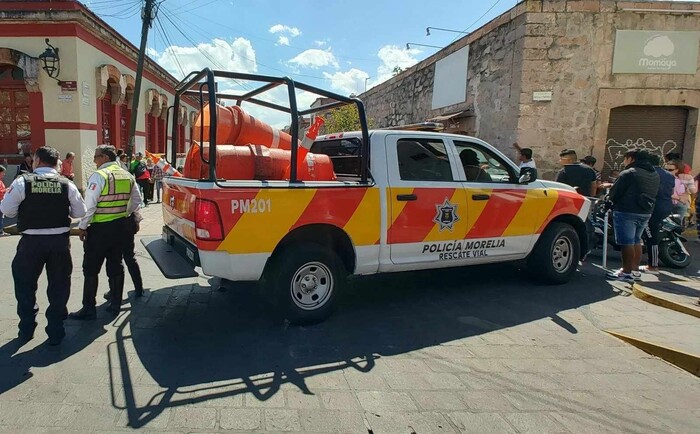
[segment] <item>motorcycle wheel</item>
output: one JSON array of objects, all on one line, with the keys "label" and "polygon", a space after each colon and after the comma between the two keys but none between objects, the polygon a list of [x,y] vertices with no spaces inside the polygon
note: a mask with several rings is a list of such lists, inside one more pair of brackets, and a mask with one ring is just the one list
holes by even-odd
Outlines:
[{"label": "motorcycle wheel", "polygon": [[673,241],[662,241],[659,245],[659,260],[665,265],[671,268],[685,268],[690,264],[691,258],[689,254],[685,254],[679,247],[677,243]]}]

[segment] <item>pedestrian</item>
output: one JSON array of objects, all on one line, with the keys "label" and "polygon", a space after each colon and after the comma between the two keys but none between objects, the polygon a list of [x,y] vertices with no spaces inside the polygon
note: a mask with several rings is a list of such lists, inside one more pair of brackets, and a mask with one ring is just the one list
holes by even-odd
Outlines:
[{"label": "pedestrian", "polygon": [[649,161],[650,154],[645,151],[628,151],[624,156],[625,169],[621,172],[617,180],[610,190],[609,198],[613,205],[613,223],[616,243],[621,246],[623,266],[620,270],[608,272],[607,279],[629,282],[641,279],[639,268],[642,253],[641,236],[651,217],[660,185],[659,175]]},{"label": "pedestrian", "polygon": [[73,164],[75,153],[71,152],[67,152],[65,160],[64,158],[63,163],[60,174],[72,181],[74,180],[74,175]]},{"label": "pedestrian", "polygon": [[[4,179],[6,174],[6,168],[0,165],[0,202],[1,202],[6,192],[6,187],[4,183]],[[11,234],[4,232],[4,217],[1,211],[0,214],[0,237],[7,236]]]},{"label": "pedestrian", "polygon": [[126,241],[129,237],[126,217],[133,213],[139,219],[138,210],[141,204],[141,197],[133,176],[121,168],[116,161],[116,149],[110,145],[102,145],[95,148],[94,161],[98,168],[89,179],[85,196],[87,211],[79,226],[81,240],[84,244],[84,253],[83,266],[84,282],[82,308],[78,311],[70,314],[70,318],[78,320],[90,320],[96,317],[96,297],[98,286],[98,275],[105,259],[111,297],[107,311],[112,314],[120,312],[124,281],[124,270],[121,261]]},{"label": "pedestrian", "polygon": [[155,185],[154,172],[154,163],[150,158],[146,158],[146,166],[149,176],[149,181],[148,188],[149,186],[148,195],[148,201],[151,202],[153,201]]},{"label": "pedestrian", "polygon": [[678,175],[680,165],[672,161],[665,164],[665,169],[674,176],[675,185],[672,197],[673,205],[673,214],[679,215],[681,219],[681,225],[684,222],[690,202],[690,195],[687,191],[685,185]]},{"label": "pedestrian", "polygon": [[131,163],[130,167],[130,171],[133,175],[140,189],[143,196],[143,202],[145,206],[148,206],[149,201],[148,196],[150,184],[150,173],[148,172],[146,164],[143,160],[143,154],[139,152],[136,154],[135,158]]},{"label": "pedestrian", "polygon": [[[699,242],[700,240],[700,199],[699,201],[696,197],[695,206],[696,224],[696,228],[698,239]],[[700,174],[699,174],[695,176],[696,186],[700,188]]]},{"label": "pedestrian", "polygon": [[560,154],[560,162],[563,166],[556,177],[556,181],[562,183],[567,184],[575,188],[582,196],[593,196],[597,190],[596,173],[592,168],[581,164],[578,160],[577,153],[571,149],[564,149]]},{"label": "pedestrian", "polygon": [[18,176],[22,174],[23,173],[32,173],[33,169],[33,157],[31,153],[24,153],[24,158],[22,162],[19,167]]},{"label": "pedestrian", "polygon": [[600,193],[602,184],[602,177],[600,172],[595,168],[595,164],[597,163],[597,159],[591,155],[585,157],[580,161],[583,166],[589,167],[595,171],[596,177],[596,187],[593,192],[593,196],[598,197]]},{"label": "pedestrian", "polygon": [[533,176],[532,179],[536,179],[537,173],[536,163],[533,159],[533,153],[532,149],[528,148],[521,148],[517,142],[513,143],[513,147],[517,150],[518,154],[519,167],[521,170],[526,167],[532,169]]},{"label": "pedestrian", "polygon": [[161,203],[162,186],[162,182],[164,175],[164,173],[161,167],[157,165],[153,165],[151,172],[151,177],[154,181],[153,187],[156,193],[157,203]]},{"label": "pedestrian", "polygon": [[48,343],[57,346],[65,336],[63,323],[67,315],[67,304],[70,293],[72,263],[69,240],[71,219],[83,217],[86,212],[85,204],[76,186],[57,172],[59,153],[54,148],[46,146],[35,151],[33,173],[24,173],[12,183],[0,205],[0,212],[9,217],[17,217],[17,228],[22,235],[12,265],[19,320],[19,339],[25,342],[33,338],[38,310],[36,295],[39,277],[45,266],[48,281],[47,292],[49,306],[46,311]]},{"label": "pedestrian", "polygon": [[673,160],[673,162],[676,166],[678,170],[677,175],[678,179],[682,182],[685,190],[683,202],[688,205],[682,217],[692,219],[695,213],[694,207],[692,207],[693,203],[693,198],[697,193],[697,185],[693,176],[691,173],[691,167],[680,160]]},{"label": "pedestrian", "polygon": [[659,237],[662,224],[664,219],[670,215],[673,209],[672,197],[676,181],[673,175],[661,167],[661,158],[657,155],[650,155],[650,162],[659,176],[660,183],[653,211],[647,226],[642,234],[648,257],[648,265],[639,267],[639,271],[653,274],[657,274],[659,270]]},{"label": "pedestrian", "polygon": [[118,157],[120,168],[121,166],[123,170],[129,171],[129,168],[128,157],[126,154],[122,153],[123,154]]}]

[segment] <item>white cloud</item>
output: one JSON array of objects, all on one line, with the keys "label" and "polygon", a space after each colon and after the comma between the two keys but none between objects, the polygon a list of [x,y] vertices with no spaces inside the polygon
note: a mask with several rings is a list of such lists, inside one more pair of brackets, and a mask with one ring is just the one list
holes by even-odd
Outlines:
[{"label": "white cloud", "polygon": [[331,87],[343,94],[348,95],[354,93],[359,94],[365,91],[365,79],[369,78],[369,74],[367,72],[354,68],[353,68],[345,72],[336,72],[332,74],[324,72],[324,76],[331,81]]},{"label": "white cloud", "polygon": [[171,46],[159,53],[152,50],[151,57],[169,72],[175,76],[181,78],[180,66],[185,74],[195,70],[200,70],[206,67],[242,72],[257,72],[256,54],[250,42],[243,38],[238,38],[229,43],[225,40],[217,38],[208,43],[201,43],[194,47]]},{"label": "white cloud", "polygon": [[319,47],[323,47],[323,46],[327,45],[327,42],[322,40],[315,40],[314,43],[316,45]]},{"label": "white cloud", "polygon": [[393,76],[393,69],[398,66],[403,69],[408,68],[416,64],[418,60],[415,56],[421,53],[422,51],[414,48],[406,50],[406,49],[393,45],[386,45],[379,50],[377,54],[382,63],[377,70],[377,79],[374,83],[379,83],[385,81]]},{"label": "white cloud", "polygon": [[278,40],[277,45],[280,45],[289,46],[290,44],[289,38],[286,36],[279,36]]},{"label": "white cloud", "polygon": [[302,34],[298,28],[280,24],[272,26],[269,30],[269,32],[274,34],[278,33],[282,33],[290,35],[292,37],[296,37]]},{"label": "white cloud", "polygon": [[339,69],[339,65],[337,60],[329,48],[328,50],[314,49],[308,49],[287,62],[290,64],[314,69],[318,69],[322,67],[331,66]]}]

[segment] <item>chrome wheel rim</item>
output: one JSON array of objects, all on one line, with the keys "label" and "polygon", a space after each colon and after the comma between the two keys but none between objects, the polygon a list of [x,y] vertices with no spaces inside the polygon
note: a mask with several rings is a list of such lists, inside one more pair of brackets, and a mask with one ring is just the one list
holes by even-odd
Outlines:
[{"label": "chrome wheel rim", "polygon": [[563,236],[556,239],[552,253],[552,263],[555,270],[559,273],[567,272],[573,260],[572,251],[573,253],[573,247],[571,241],[566,237]]},{"label": "chrome wheel rim", "polygon": [[291,297],[295,305],[301,309],[306,310],[314,310],[318,309],[327,303],[333,290],[334,283],[332,274],[327,266],[318,262],[311,262],[300,267],[294,275],[290,287]]}]

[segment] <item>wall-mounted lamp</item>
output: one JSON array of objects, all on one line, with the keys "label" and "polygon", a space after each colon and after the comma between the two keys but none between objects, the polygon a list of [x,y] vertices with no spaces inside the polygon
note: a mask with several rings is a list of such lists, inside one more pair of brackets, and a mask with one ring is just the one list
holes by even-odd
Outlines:
[{"label": "wall-mounted lamp", "polygon": [[467,34],[470,32],[460,31],[459,31],[448,29],[433,27],[427,27],[426,30],[426,36],[431,36],[430,29],[444,31],[463,34]]},{"label": "wall-mounted lamp", "polygon": [[406,43],[406,49],[409,50],[410,48],[410,46],[418,46],[429,47],[439,49],[445,48],[443,47],[436,46],[430,45],[421,44],[413,43]]},{"label": "wall-mounted lamp", "polygon": [[54,47],[49,43],[49,39],[46,37],[45,42],[48,47],[45,50],[39,57],[42,63],[42,68],[47,74],[51,78],[55,79],[60,85],[61,81],[57,78],[60,73],[60,59],[58,53],[59,49]]}]

